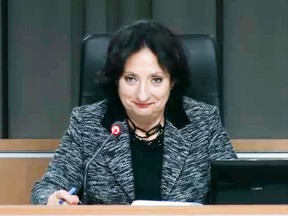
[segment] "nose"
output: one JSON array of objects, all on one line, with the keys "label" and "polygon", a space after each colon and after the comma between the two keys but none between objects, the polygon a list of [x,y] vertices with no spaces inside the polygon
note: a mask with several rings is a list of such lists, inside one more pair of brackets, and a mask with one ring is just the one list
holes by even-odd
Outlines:
[{"label": "nose", "polygon": [[148,100],[150,96],[149,91],[149,87],[144,83],[140,83],[138,87],[137,94],[137,100],[140,100],[138,101],[144,102]]}]

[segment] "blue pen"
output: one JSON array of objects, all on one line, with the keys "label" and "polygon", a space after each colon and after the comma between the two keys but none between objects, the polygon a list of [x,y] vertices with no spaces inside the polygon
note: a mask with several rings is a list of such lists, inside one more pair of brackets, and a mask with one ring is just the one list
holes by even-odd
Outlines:
[{"label": "blue pen", "polygon": [[[68,193],[71,195],[75,193],[76,192],[76,188],[74,187],[72,187],[69,191]],[[60,205],[62,205],[64,201],[63,199],[60,199],[59,202]]]}]

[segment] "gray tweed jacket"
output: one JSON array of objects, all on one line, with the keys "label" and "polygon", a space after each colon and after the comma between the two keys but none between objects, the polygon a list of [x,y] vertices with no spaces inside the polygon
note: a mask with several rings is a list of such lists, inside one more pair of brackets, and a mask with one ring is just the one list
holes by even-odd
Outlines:
[{"label": "gray tweed jacket", "polygon": [[[164,137],[164,147],[163,166],[161,184],[161,195],[163,200],[176,201],[184,201],[204,203],[207,201],[207,194],[209,191],[210,169],[210,161],[220,159],[235,159],[236,155],[232,148],[229,138],[224,128],[222,127],[220,117],[217,108],[185,97],[183,104],[184,110],[189,120],[187,124],[180,128],[175,127],[169,120],[166,119]],[[58,149],[55,153],[55,155],[42,179],[36,183],[32,191],[31,204],[46,204],[49,196],[55,191],[60,189],[64,189],[68,190],[72,187],[81,188],[83,183],[83,177],[85,165],[92,157],[97,150],[109,136],[110,132],[101,123],[107,107],[107,103],[104,101],[93,104],[75,108],[73,109],[69,127],[62,138]],[[101,152],[89,168],[87,179],[87,197],[90,204],[130,204],[134,199],[134,186],[130,150],[128,127],[126,121],[123,120],[125,130],[120,136],[114,137],[107,143]]]}]

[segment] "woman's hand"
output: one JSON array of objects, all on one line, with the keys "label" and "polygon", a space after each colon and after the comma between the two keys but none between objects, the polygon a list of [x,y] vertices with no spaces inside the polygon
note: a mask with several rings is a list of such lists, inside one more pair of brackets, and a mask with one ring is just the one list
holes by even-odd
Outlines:
[{"label": "woman's hand", "polygon": [[57,190],[59,191],[55,191],[48,199],[47,205],[77,205],[79,202],[79,197],[76,195],[71,195],[68,191],[64,190]]}]

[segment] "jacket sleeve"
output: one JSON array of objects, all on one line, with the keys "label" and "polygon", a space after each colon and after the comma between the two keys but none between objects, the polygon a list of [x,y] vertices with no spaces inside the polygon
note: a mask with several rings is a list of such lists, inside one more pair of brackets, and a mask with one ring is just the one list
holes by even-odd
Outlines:
[{"label": "jacket sleeve", "polygon": [[56,151],[53,158],[41,180],[36,183],[33,188],[30,200],[31,204],[47,204],[47,201],[50,195],[57,190],[63,189],[68,190],[72,187],[76,187],[78,190],[82,186],[84,170],[82,148],[81,130],[82,128],[81,126],[82,122],[80,110],[82,108],[73,108],[70,120],[70,125],[61,139],[59,147]]},{"label": "jacket sleeve", "polygon": [[210,160],[217,160],[232,159],[236,159],[237,157],[235,152],[234,151],[229,137],[221,122],[221,118],[218,110],[214,105],[211,110],[211,114],[209,119],[210,135],[210,143],[209,148],[210,156]]}]

